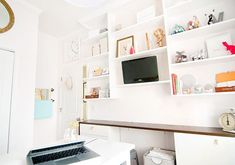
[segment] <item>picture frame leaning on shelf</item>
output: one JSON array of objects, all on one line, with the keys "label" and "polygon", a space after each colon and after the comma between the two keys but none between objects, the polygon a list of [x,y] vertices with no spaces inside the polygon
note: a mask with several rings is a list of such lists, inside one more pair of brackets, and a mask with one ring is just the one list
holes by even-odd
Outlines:
[{"label": "picture frame leaning on shelf", "polygon": [[131,36],[127,36],[129,37],[122,38],[118,40],[117,41],[117,49],[116,56],[117,58],[123,56],[130,55],[130,51],[132,47],[133,48],[135,49],[134,41],[134,37],[133,35]]}]

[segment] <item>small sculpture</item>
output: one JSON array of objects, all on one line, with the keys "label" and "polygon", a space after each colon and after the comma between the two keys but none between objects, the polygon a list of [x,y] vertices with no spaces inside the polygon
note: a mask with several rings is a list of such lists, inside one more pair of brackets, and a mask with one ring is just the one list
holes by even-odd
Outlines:
[{"label": "small sculpture", "polygon": [[200,23],[198,18],[196,17],[198,16],[193,16],[193,20],[190,20],[187,25],[187,30],[191,30],[197,28],[201,27],[200,26]]},{"label": "small sculpture", "polygon": [[187,55],[183,54],[186,52],[182,51],[178,52],[180,51],[175,52],[178,54],[175,56],[175,63],[187,62],[188,60],[188,59]]},{"label": "small sculpture", "polygon": [[212,14],[207,15],[206,13],[205,16],[208,16],[208,20],[207,24],[210,25],[215,23],[218,22],[216,18],[213,13],[214,13],[215,11],[213,8],[213,12]]},{"label": "small sculpture", "polygon": [[221,43],[225,46],[227,50],[231,52],[232,55],[235,55],[235,45],[230,45],[226,42]]},{"label": "small sculpture", "polygon": [[164,31],[162,28],[159,28],[154,31],[154,35],[156,39],[157,44],[159,47],[163,47],[163,41],[165,36]]},{"label": "small sculpture", "polygon": [[183,26],[177,24],[172,28],[171,35],[179,33],[186,31],[185,30],[183,27]]},{"label": "small sculpture", "polygon": [[131,46],[130,50],[130,54],[134,54],[135,52],[135,50],[133,46]]},{"label": "small sculpture", "polygon": [[191,57],[192,61],[202,60],[208,57],[207,56],[206,50],[202,49],[201,49],[197,52],[199,53],[195,53],[197,54]]},{"label": "small sculpture", "polygon": [[104,70],[100,67],[95,67],[93,71],[93,76],[101,76],[103,71]]}]

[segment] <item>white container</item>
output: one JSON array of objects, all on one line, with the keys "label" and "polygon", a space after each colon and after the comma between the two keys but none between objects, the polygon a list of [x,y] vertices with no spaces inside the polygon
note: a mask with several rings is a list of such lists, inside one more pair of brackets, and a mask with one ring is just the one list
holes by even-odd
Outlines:
[{"label": "white container", "polygon": [[144,154],[144,165],[175,165],[175,152],[171,151],[164,150],[159,148],[152,148],[151,150]]}]

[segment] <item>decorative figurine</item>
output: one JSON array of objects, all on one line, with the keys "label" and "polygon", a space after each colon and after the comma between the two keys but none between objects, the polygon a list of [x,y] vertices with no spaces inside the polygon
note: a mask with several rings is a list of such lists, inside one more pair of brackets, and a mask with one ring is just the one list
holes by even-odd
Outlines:
[{"label": "decorative figurine", "polygon": [[191,30],[197,28],[201,27],[200,26],[200,23],[198,18],[196,17],[198,16],[193,16],[193,20],[190,20],[187,25],[187,30]]},{"label": "decorative figurine", "polygon": [[210,84],[206,84],[204,87],[204,92],[207,93],[213,93],[214,91],[214,87]]},{"label": "decorative figurine", "polygon": [[149,35],[146,31],[145,36],[146,40],[146,44],[147,50],[150,50],[151,49],[150,42]]},{"label": "decorative figurine", "polygon": [[99,93],[100,87],[94,87],[96,88],[92,88],[91,91],[91,96],[93,96],[98,97],[99,95]]},{"label": "decorative figurine", "polygon": [[177,24],[172,28],[171,35],[173,35],[179,33],[186,31],[185,30],[183,27],[183,26]]},{"label": "decorative figurine", "polygon": [[183,54],[186,52],[182,51],[179,51],[181,52],[177,51],[176,53],[177,55],[175,57],[175,63],[180,63],[189,61],[188,60],[188,59],[187,55]]},{"label": "decorative figurine", "polygon": [[213,8],[213,12],[212,14],[207,15],[206,13],[205,16],[208,16],[208,20],[207,24],[210,25],[218,22],[216,18],[213,13],[214,13],[215,11]]},{"label": "decorative figurine", "polygon": [[225,46],[228,51],[231,51],[229,52],[233,55],[235,55],[235,45],[230,45],[226,42],[221,43]]},{"label": "decorative figurine", "polygon": [[154,31],[154,35],[156,39],[157,44],[159,47],[163,47],[163,41],[165,36],[164,31],[162,28],[158,28]]},{"label": "decorative figurine", "polygon": [[205,49],[201,49],[197,52],[199,53],[196,53],[196,55],[191,57],[192,61],[202,60],[206,58],[207,58],[207,54]]},{"label": "decorative figurine", "polygon": [[100,67],[95,67],[93,71],[93,76],[101,76],[103,71],[104,70]]},{"label": "decorative figurine", "polygon": [[130,54],[134,54],[135,52],[135,50],[133,46],[131,46],[130,50]]},{"label": "decorative figurine", "polygon": [[203,93],[203,89],[204,89],[202,85],[197,85],[195,86],[194,87],[194,92],[195,94],[199,94]]},{"label": "decorative figurine", "polygon": [[115,31],[118,31],[122,29],[122,25],[120,24],[119,24],[115,26]]}]

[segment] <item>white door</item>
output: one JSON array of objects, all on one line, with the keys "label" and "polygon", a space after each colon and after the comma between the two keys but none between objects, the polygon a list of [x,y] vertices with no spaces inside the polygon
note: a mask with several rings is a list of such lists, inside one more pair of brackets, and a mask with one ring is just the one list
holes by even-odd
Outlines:
[{"label": "white door", "polygon": [[60,81],[59,90],[59,104],[58,109],[59,107],[58,120],[58,137],[59,139],[63,138],[64,134],[66,129],[70,127],[70,123],[76,120],[79,116],[79,110],[80,108],[78,104],[78,98],[79,100],[78,93],[79,95],[78,88],[78,75],[77,70],[72,71],[69,72],[69,71],[65,74],[64,75]]},{"label": "white door", "polygon": [[13,76],[14,58],[14,53],[9,51],[7,51],[0,49],[0,155],[8,153],[9,133],[10,119],[11,107],[12,87]]}]

